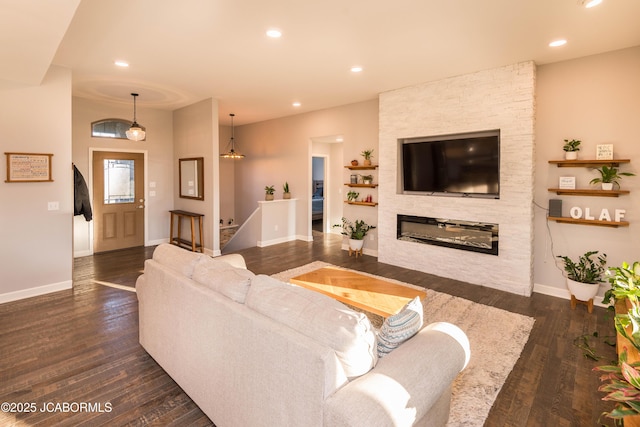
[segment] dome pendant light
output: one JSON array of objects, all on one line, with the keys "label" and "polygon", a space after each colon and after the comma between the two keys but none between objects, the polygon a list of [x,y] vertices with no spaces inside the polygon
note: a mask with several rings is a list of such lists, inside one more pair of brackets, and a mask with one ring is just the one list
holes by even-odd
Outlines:
[{"label": "dome pendant light", "polygon": [[126,131],[126,135],[129,140],[138,141],[144,140],[146,136],[146,133],[143,127],[139,125],[136,121],[136,97],[139,95],[136,93],[130,93],[133,97],[134,103],[134,115],[133,122],[130,128]]},{"label": "dome pendant light", "polygon": [[235,151],[234,129],[233,120],[235,114],[232,113],[228,115],[230,115],[231,119],[232,135],[230,139],[230,147],[231,147],[229,151],[225,153],[220,155],[221,158],[240,159],[244,158],[246,156]]}]

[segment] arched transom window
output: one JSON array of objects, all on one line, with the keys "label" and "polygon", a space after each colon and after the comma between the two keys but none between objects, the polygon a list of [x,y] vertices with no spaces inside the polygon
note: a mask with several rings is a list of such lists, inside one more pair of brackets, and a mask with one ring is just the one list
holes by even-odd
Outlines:
[{"label": "arched transom window", "polygon": [[[132,123],[131,121],[120,119],[104,119],[91,123],[91,133],[92,137],[112,138],[121,139],[127,139],[126,135],[126,131],[131,127]],[[146,130],[145,128],[141,126],[142,130]]]}]

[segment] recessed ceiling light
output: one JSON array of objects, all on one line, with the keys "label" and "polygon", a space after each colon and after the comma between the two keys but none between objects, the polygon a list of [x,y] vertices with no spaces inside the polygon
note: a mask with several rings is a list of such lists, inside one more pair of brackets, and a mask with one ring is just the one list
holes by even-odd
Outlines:
[{"label": "recessed ceiling light", "polygon": [[354,66],[350,68],[351,72],[358,73],[363,71],[363,68],[360,66]]},{"label": "recessed ceiling light", "polygon": [[598,5],[602,3],[602,0],[583,0],[582,3],[583,4],[585,8],[591,8]]},{"label": "recessed ceiling light", "polygon": [[292,103],[293,107],[300,107],[301,105],[301,103],[299,102],[294,102]]},{"label": "recessed ceiling light", "polygon": [[120,60],[116,60],[115,63],[116,66],[123,67],[129,67],[129,64],[125,61]]},{"label": "recessed ceiling light", "polygon": [[266,31],[266,35],[269,37],[274,38],[279,38],[282,36],[282,32],[280,30],[276,29],[270,29]]},{"label": "recessed ceiling light", "polygon": [[565,45],[567,42],[567,40],[563,39],[559,39],[561,40],[557,40],[553,41],[550,43],[549,44],[550,47],[557,47]]}]

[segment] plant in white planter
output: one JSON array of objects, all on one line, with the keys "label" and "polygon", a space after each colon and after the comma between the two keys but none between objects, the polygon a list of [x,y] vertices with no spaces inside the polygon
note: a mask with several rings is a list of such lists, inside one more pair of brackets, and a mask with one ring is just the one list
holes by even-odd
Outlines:
[{"label": "plant in white planter", "polygon": [[619,172],[618,168],[611,166],[604,165],[601,167],[596,169],[600,174],[600,178],[595,178],[590,181],[590,184],[596,184],[600,183],[603,190],[612,190],[615,184],[619,189],[620,185],[618,180],[622,180],[622,176],[635,176],[635,174],[628,172]]},{"label": "plant in white planter", "polygon": [[577,153],[580,149],[580,145],[581,141],[574,139],[571,140],[565,139],[563,149],[565,152],[565,160],[573,160],[577,159]]},{"label": "plant in white planter", "polygon": [[265,200],[269,201],[274,200],[274,195],[275,189],[273,185],[269,186],[265,186]]},{"label": "plant in white planter", "polygon": [[[597,251],[589,251],[579,257],[576,262],[567,256],[557,256],[564,261],[564,269],[566,273],[566,280],[567,286],[572,296],[579,301],[589,302],[589,310],[591,313],[592,307],[592,301],[599,289],[599,284],[603,281],[603,277],[606,271],[606,254],[599,255]],[[572,297],[572,307],[576,306]],[[598,254],[596,260],[591,258]]]},{"label": "plant in white planter", "polygon": [[362,220],[356,220],[355,223],[343,217],[341,218],[341,224],[336,224],[332,227],[341,227],[342,231],[341,234],[347,236],[349,240],[350,249],[356,251],[360,251],[364,244],[364,239],[366,235],[371,229],[375,229],[377,227],[367,224]]}]

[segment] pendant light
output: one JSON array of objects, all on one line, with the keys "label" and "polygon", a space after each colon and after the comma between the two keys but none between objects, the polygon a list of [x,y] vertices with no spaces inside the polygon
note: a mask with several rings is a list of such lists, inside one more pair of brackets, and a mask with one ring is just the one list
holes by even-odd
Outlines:
[{"label": "pendant light", "polygon": [[241,159],[245,157],[246,156],[235,151],[234,129],[233,120],[235,114],[232,113],[228,115],[230,115],[231,119],[232,135],[230,139],[229,146],[230,144],[230,149],[229,151],[225,153],[220,155],[220,157],[224,158],[237,159]]},{"label": "pendant light", "polygon": [[139,95],[136,93],[130,93],[133,97],[134,103],[134,115],[133,122],[130,128],[126,131],[126,135],[129,140],[140,141],[145,139],[146,133],[143,127],[140,126],[136,121],[136,97]]}]

